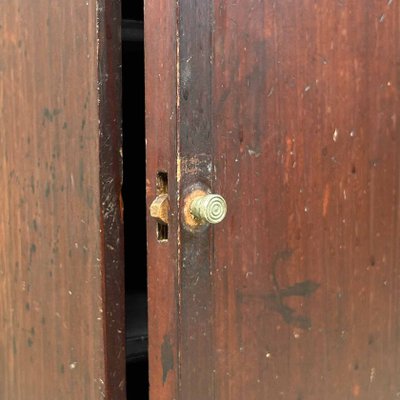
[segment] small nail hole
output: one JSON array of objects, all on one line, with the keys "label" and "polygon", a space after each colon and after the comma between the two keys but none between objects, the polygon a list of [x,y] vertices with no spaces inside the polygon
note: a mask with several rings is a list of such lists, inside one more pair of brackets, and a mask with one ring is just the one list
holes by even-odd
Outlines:
[{"label": "small nail hole", "polygon": [[370,256],[370,264],[371,266],[375,266],[376,264],[375,256],[371,255],[373,256]]}]

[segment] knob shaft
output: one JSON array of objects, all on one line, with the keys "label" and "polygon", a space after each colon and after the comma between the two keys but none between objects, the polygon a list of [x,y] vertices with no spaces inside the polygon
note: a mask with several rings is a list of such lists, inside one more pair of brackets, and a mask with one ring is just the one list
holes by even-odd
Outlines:
[{"label": "knob shaft", "polygon": [[190,207],[190,212],[195,218],[203,223],[207,223],[214,224],[220,223],[225,217],[227,212],[227,205],[225,200],[222,196],[215,194],[207,194],[209,195],[200,196],[196,198],[191,202]]}]

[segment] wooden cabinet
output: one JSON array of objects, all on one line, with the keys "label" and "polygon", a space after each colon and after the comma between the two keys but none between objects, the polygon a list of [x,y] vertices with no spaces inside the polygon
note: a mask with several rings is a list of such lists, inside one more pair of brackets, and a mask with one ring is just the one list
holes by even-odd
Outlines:
[{"label": "wooden cabinet", "polygon": [[[148,200],[154,200],[157,170],[169,171],[171,210],[169,243],[157,243],[155,223],[149,218],[148,234],[149,250],[150,362],[151,395],[153,399],[285,400],[394,399],[400,395],[399,288],[400,237],[399,233],[400,135],[398,122],[399,106],[399,4],[391,1],[229,1],[221,0],[161,2],[148,0],[146,9]],[[225,221],[212,228],[191,230],[184,224],[184,201],[197,184],[226,197],[229,211]]]},{"label": "wooden cabinet", "polygon": [[[134,262],[144,254],[144,242],[135,242],[136,233],[147,234],[147,262],[150,400],[341,400],[345,399],[390,400],[400,397],[400,335],[400,132],[399,127],[400,5],[397,1],[217,0],[145,1],[146,179],[142,179],[144,131],[133,129],[142,108],[126,99],[129,89],[143,103],[142,88],[128,87],[130,60],[121,57],[121,7],[120,0],[0,1],[0,345],[0,398],[5,400],[126,399],[126,373],[124,292],[137,291],[133,280],[145,273]],[[190,199],[198,192],[222,194],[229,208],[225,220],[213,226],[190,220]],[[168,194],[168,226],[147,211],[157,196]],[[135,373],[127,376],[135,399]],[[143,64],[143,55],[138,51],[135,56]],[[125,153],[124,180],[122,157]]]},{"label": "wooden cabinet", "polygon": [[0,398],[5,400],[96,399],[124,399],[125,362],[124,341],[122,214],[120,204],[121,174],[120,51],[119,1],[53,1],[22,1],[0,1],[0,180],[2,189],[0,193]]}]

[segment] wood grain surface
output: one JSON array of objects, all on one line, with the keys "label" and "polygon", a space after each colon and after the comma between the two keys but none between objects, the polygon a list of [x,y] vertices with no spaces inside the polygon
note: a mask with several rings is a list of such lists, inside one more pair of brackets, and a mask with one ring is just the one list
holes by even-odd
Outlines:
[{"label": "wood grain surface", "polygon": [[213,135],[215,147],[215,186],[226,197],[230,212],[225,224],[215,228],[215,269],[214,274],[216,387],[214,396],[218,399],[247,399],[339,400],[343,399],[382,400],[397,399],[400,395],[400,192],[400,133],[398,124],[400,101],[400,3],[393,1],[277,1],[243,2],[216,0],[214,4]]},{"label": "wood grain surface", "polygon": [[168,241],[159,242],[157,238],[157,221],[148,215],[147,231],[148,253],[148,303],[149,325],[149,359],[150,399],[169,400],[178,398],[179,385],[178,368],[178,300],[179,296],[177,260],[178,254],[177,189],[176,164],[177,88],[176,37],[176,4],[172,1],[146,1],[145,3],[145,24],[146,128],[146,194],[148,209],[157,195],[157,177],[159,173],[167,174],[170,208]]},{"label": "wood grain surface", "polygon": [[123,285],[120,191],[120,86],[118,69],[119,61],[119,4],[108,0],[54,1],[0,1],[0,184],[0,376],[0,398],[22,400],[85,399],[124,399],[124,348]]},{"label": "wood grain surface", "polygon": [[[172,82],[164,81],[174,73],[174,36],[159,33],[152,35],[153,45],[147,43],[151,75],[147,75],[149,116],[148,143],[164,156],[149,152],[151,180],[158,166],[176,160],[178,186],[170,191],[174,206],[197,183],[225,196],[229,210],[225,221],[213,228],[190,233],[180,224],[177,247],[163,248],[151,241],[150,278],[160,297],[179,291],[178,297],[164,302],[150,329],[152,380],[157,386],[151,399],[230,400],[288,399],[293,400],[388,400],[400,397],[400,210],[400,134],[398,125],[400,77],[400,4],[395,1],[321,1],[183,0],[178,2],[177,53],[177,151],[173,147],[174,134],[164,102],[173,100]],[[174,361],[167,376],[178,381],[177,395],[161,384],[161,341],[167,331],[178,340],[172,343]],[[149,0],[147,18],[154,22],[160,9]],[[168,90],[160,99],[157,115],[153,102],[156,88]],[[157,48],[157,56],[149,53]]]},{"label": "wood grain surface", "polygon": [[212,400],[214,391],[214,339],[212,334],[213,328],[213,307],[214,303],[212,279],[213,263],[213,231],[206,228],[188,229],[182,217],[185,200],[192,192],[199,190],[210,191],[213,173],[212,164],[213,145],[212,134],[212,62],[212,4],[208,1],[195,2],[188,0],[179,1],[179,69],[178,150],[180,208],[181,212],[179,261],[180,280],[179,315],[180,319],[179,330],[179,353],[180,399],[196,399],[200,397]]}]

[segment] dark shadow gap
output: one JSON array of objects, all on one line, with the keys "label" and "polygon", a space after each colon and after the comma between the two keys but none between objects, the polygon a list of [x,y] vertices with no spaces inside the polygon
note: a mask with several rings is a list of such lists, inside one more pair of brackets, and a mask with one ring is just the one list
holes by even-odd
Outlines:
[{"label": "dark shadow gap", "polygon": [[137,1],[122,0],[122,84],[123,92],[122,99],[123,133],[124,179],[122,191],[124,206],[125,263],[126,315],[127,355],[127,399],[144,400],[149,399],[148,359],[147,350],[148,346],[147,331],[147,270],[146,237],[145,168],[145,110],[144,65],[143,20],[143,0]]}]

